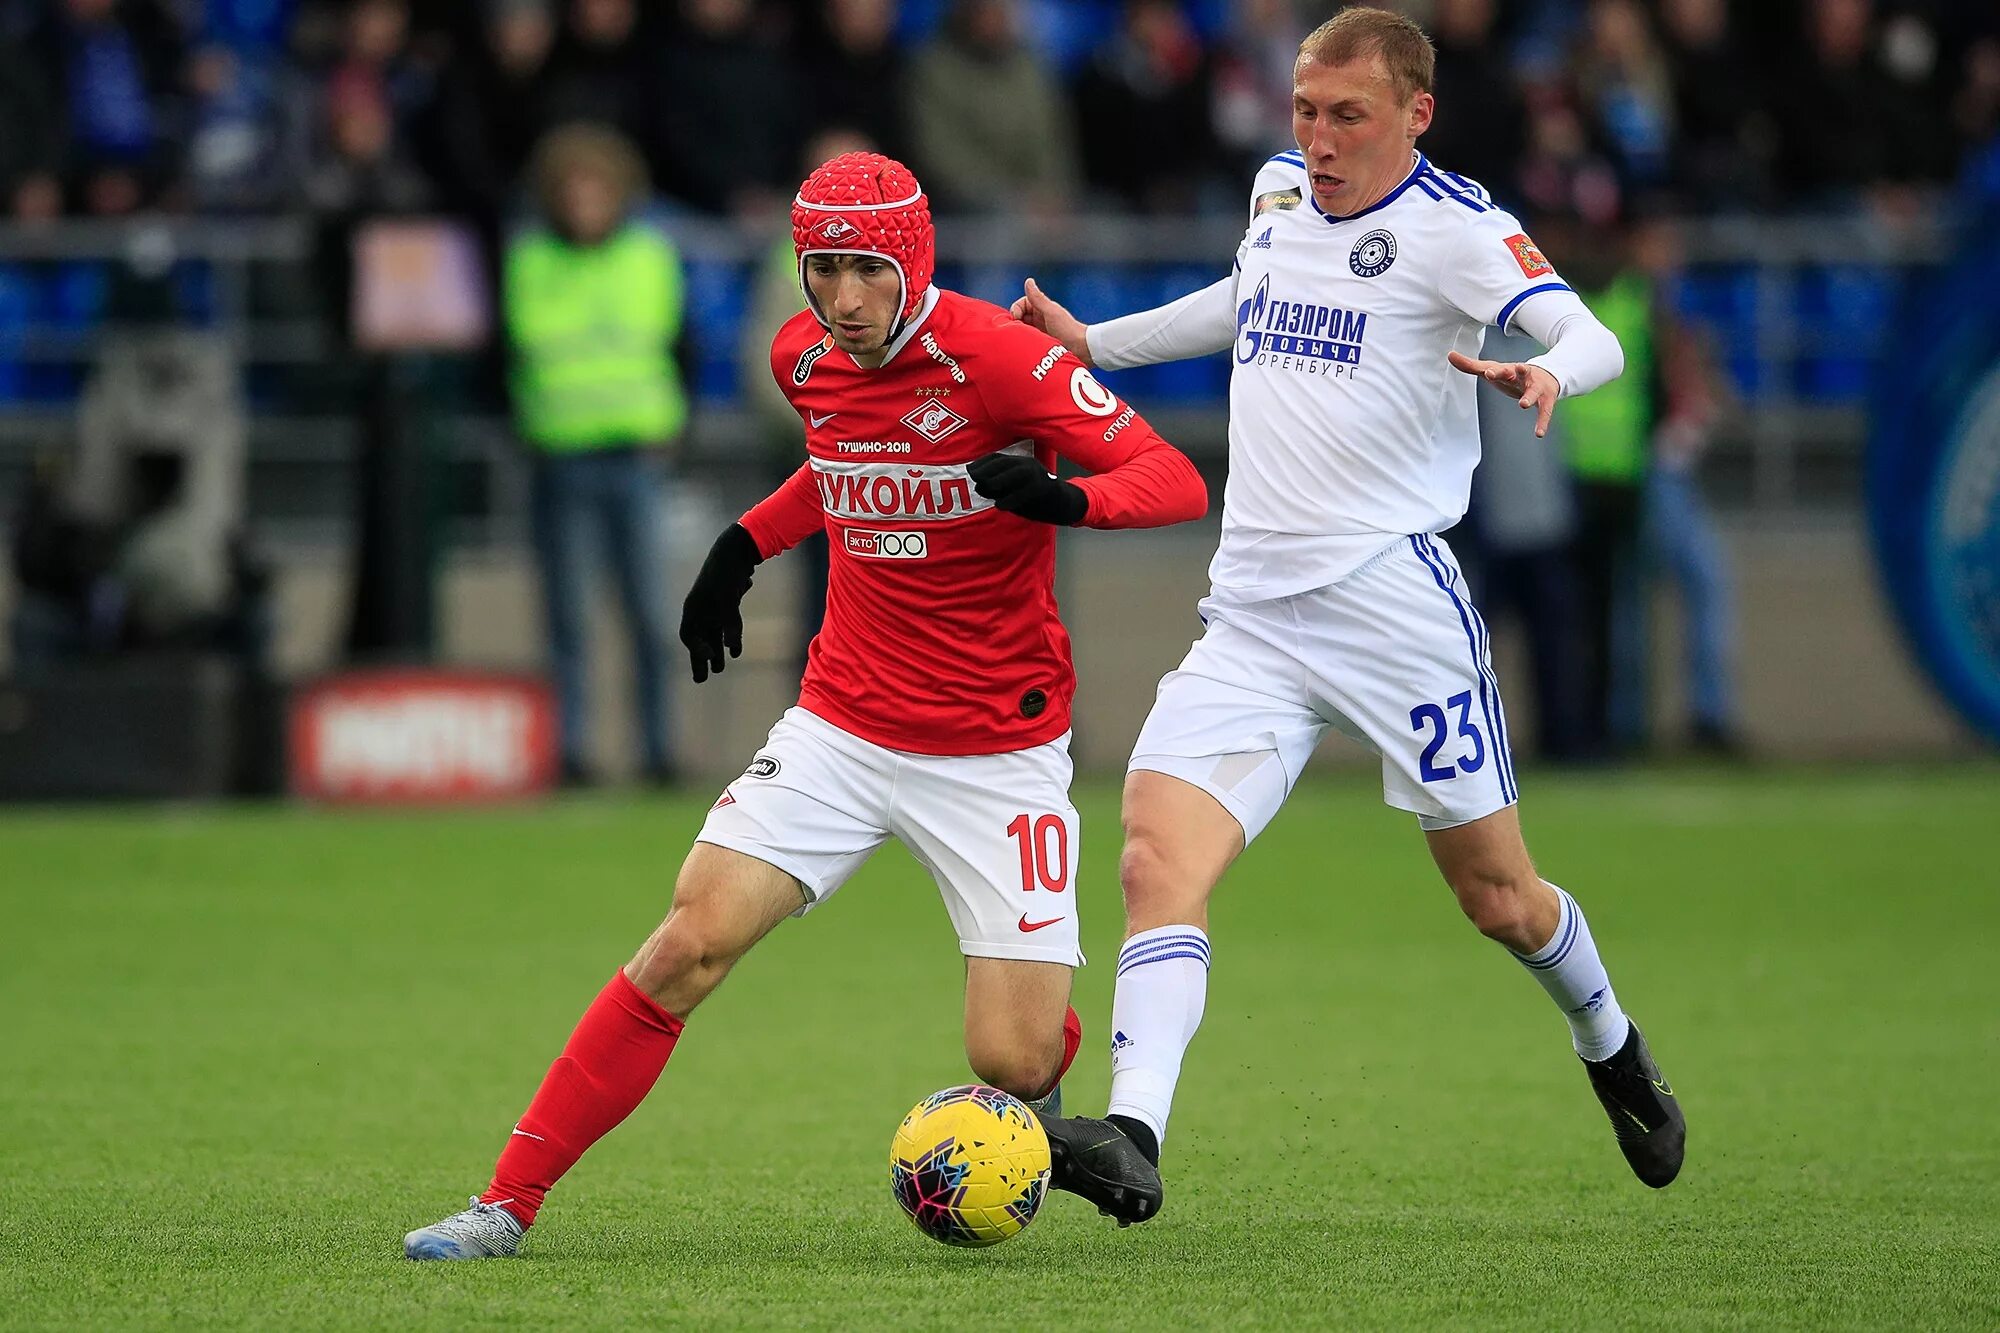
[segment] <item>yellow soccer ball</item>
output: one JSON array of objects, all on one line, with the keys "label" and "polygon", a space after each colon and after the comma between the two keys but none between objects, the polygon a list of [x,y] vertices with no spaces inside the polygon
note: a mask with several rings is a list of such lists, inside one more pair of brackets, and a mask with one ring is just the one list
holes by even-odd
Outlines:
[{"label": "yellow soccer ball", "polygon": [[1050,1149],[1042,1125],[1025,1103],[1005,1092],[985,1085],[963,1085],[933,1093],[909,1112],[895,1134],[890,1155],[892,1191],[900,1205],[920,1230],[941,1243],[963,1247],[990,1247],[1018,1234],[1034,1218],[1046,1193],[1051,1167]]}]

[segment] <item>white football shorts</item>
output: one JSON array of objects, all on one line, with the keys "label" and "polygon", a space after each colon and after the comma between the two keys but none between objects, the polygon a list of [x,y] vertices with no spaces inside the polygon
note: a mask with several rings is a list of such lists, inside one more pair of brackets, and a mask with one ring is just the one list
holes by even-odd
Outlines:
[{"label": "white football shorts", "polygon": [[1381,755],[1385,803],[1417,814],[1426,829],[1450,827],[1496,812],[1517,800],[1511,751],[1485,624],[1473,606],[1455,559],[1444,541],[1421,534],[1398,541],[1334,584],[1298,595],[1242,604],[1210,596],[1200,604],[1205,631],[1178,668],[1164,677],[1128,767],[1177,777],[1209,793],[1238,819],[1248,844],[1274,818],[1330,725]]},{"label": "white football shorts", "polygon": [[1033,748],[995,755],[937,756],[891,750],[863,740],[796,705],[782,716],[744,774],[730,783],[708,816],[697,840],[741,852],[783,870],[801,882],[809,898],[800,914],[827,900],[890,836],[899,839],[935,879],[965,955],[1082,965],[1074,887],[1080,848],[1080,819],[1068,796],[1072,773],[1068,734]]}]

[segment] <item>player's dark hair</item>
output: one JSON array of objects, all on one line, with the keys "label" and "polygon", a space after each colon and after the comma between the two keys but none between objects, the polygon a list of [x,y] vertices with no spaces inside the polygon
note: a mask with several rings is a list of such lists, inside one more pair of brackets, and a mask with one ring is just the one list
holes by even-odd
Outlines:
[{"label": "player's dark hair", "polygon": [[1385,9],[1359,6],[1345,9],[1309,33],[1299,47],[1299,58],[1336,66],[1358,59],[1381,58],[1400,103],[1407,103],[1419,92],[1433,92],[1436,53],[1426,33],[1411,19]]}]

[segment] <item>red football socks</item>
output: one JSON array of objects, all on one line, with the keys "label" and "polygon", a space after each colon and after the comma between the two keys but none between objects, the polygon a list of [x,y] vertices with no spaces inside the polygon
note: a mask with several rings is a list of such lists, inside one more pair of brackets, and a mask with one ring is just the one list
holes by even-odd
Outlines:
[{"label": "red football socks", "polygon": [[502,1204],[525,1228],[533,1223],[546,1194],[589,1147],[624,1120],[652,1089],[674,1048],[684,1024],[642,992],[620,971],[610,980],[585,1013],[507,1141],[482,1202]]},{"label": "red football socks", "polygon": [[1046,1096],[1058,1085],[1071,1066],[1080,1046],[1082,1035],[1081,1019],[1072,1006],[1066,1010],[1063,1028],[1063,1054],[1055,1078],[1041,1095]]}]

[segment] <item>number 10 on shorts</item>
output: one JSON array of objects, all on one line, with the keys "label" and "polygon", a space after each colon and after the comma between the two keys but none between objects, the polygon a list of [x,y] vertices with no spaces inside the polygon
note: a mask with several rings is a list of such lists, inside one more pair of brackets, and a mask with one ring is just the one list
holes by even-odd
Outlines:
[{"label": "number 10 on shorts", "polygon": [[1014,818],[1007,826],[1007,835],[1018,842],[1023,892],[1032,892],[1039,888],[1054,893],[1064,892],[1068,886],[1068,853],[1066,825],[1060,815],[1049,814],[1033,817],[1024,813]]}]

